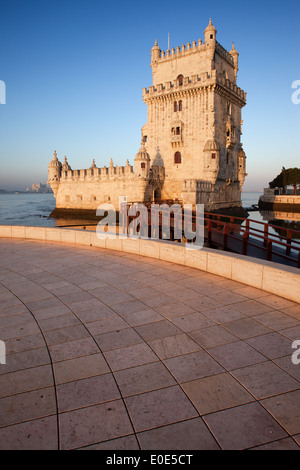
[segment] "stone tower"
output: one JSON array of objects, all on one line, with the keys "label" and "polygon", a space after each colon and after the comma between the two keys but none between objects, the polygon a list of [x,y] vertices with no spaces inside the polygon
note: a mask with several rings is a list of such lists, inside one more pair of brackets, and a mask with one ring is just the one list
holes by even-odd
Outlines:
[{"label": "stone tower", "polygon": [[245,154],[241,142],[241,109],[246,103],[246,93],[237,86],[238,60],[239,55],[233,43],[229,53],[216,41],[217,32],[211,20],[204,32],[204,43],[201,39],[165,52],[161,50],[156,40],[151,52],[151,63],[153,82],[149,89],[143,88],[143,100],[147,106],[147,122],[142,129],[142,140],[140,148],[134,159],[134,168],[127,161],[125,166],[114,166],[112,159],[108,166],[97,168],[94,159],[91,168],[76,170],[72,170],[66,159],[61,164],[55,152],[48,168],[48,182],[53,190],[56,200],[56,215],[64,214],[68,211],[95,211],[101,203],[109,203],[118,208],[119,200],[126,198],[130,202],[178,202],[184,204],[204,204],[207,211],[215,211],[232,208],[241,207],[241,189],[246,175]]},{"label": "stone tower", "polygon": [[237,86],[238,54],[233,44],[230,52],[226,51],[216,40],[217,31],[211,20],[204,32],[204,44],[201,40],[162,52],[156,40],[151,52],[151,61],[153,84],[147,89],[143,88],[143,99],[148,108],[148,119],[142,130],[142,135],[151,161],[159,155],[165,170],[165,178],[162,188],[162,199],[172,200],[177,199],[185,203],[204,203],[208,210],[232,207],[241,205],[241,189],[245,176],[245,156],[240,139],[241,133],[241,109],[246,103],[246,93]]}]

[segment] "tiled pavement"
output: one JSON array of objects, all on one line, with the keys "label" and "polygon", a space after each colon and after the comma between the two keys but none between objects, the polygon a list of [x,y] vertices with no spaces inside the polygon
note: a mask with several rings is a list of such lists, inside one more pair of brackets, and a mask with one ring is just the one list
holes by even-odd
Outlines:
[{"label": "tiled pavement", "polygon": [[6,345],[6,364],[0,364],[0,449],[149,449],[153,450],[240,449],[300,449],[300,366],[292,362],[292,342],[300,338],[300,306],[290,301],[218,276],[166,262],[98,248],[35,241],[0,239],[0,338]]}]

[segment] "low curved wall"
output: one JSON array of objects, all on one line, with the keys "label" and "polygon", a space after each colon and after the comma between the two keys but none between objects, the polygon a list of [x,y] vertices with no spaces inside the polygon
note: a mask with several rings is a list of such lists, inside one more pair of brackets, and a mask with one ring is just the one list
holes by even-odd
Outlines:
[{"label": "low curved wall", "polygon": [[185,245],[174,242],[115,237],[115,239],[109,238],[99,239],[95,231],[61,228],[14,226],[0,226],[0,237],[9,238],[17,238],[76,244],[103,248],[126,252],[171,262],[190,267],[231,279],[285,298],[300,303],[300,269],[241,255],[205,248],[199,250],[187,249]]}]

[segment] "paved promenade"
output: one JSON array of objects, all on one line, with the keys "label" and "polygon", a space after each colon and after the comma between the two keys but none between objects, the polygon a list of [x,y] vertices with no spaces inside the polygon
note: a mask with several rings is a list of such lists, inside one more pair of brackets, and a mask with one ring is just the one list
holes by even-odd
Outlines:
[{"label": "paved promenade", "polygon": [[176,450],[261,449],[300,449],[300,364],[292,363],[292,354],[299,359],[291,342],[300,339],[300,305],[260,290],[198,270],[131,254],[77,245],[17,239],[0,239],[0,338],[6,345],[6,364],[0,364],[0,449],[127,449]]}]

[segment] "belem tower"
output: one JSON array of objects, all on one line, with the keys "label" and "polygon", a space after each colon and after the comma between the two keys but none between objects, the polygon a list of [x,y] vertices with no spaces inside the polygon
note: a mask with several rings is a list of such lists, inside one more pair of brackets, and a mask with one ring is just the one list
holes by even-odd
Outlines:
[{"label": "belem tower", "polygon": [[111,204],[117,209],[119,205],[119,197],[127,197],[127,202],[175,202],[183,204],[204,204],[206,212],[234,208],[241,208],[241,190],[246,175],[245,154],[241,141],[242,128],[241,109],[246,103],[246,93],[237,86],[238,60],[239,55],[233,43],[230,51],[225,50],[216,40],[216,29],[210,20],[204,32],[204,40],[162,51],[156,41],[151,51],[151,62],[153,85],[143,89],[143,100],[147,106],[147,123],[143,126],[140,148],[134,159],[134,167],[127,160],[125,166],[114,166],[112,159],[108,166],[98,168],[94,160],[88,169],[73,170],[65,158],[61,164],[55,151],[48,168],[48,183],[53,190],[56,201],[55,215],[77,212],[95,211],[100,204],[107,203]]}]

